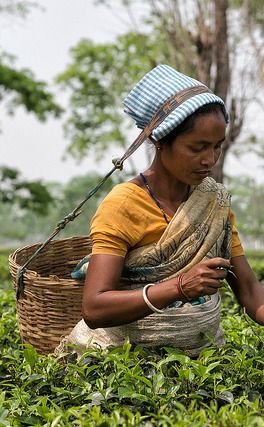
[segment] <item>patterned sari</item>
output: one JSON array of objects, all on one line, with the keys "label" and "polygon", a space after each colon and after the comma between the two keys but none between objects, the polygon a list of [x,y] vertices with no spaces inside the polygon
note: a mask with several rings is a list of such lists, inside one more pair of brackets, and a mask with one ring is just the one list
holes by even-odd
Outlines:
[{"label": "patterned sari", "polygon": [[[200,185],[191,189],[191,193],[187,201],[180,206],[160,239],[157,243],[131,250],[125,260],[124,270],[120,285],[121,289],[134,289],[141,288],[147,283],[160,283],[187,271],[202,260],[217,257],[230,258],[231,250],[231,228],[229,219],[230,197],[223,185],[217,183],[211,178],[206,178]],[[180,348],[194,356],[198,355],[202,348],[206,347],[213,343],[220,344],[224,342],[223,334],[220,324],[220,295],[217,293],[211,296],[206,296],[202,304],[178,302],[164,309],[163,313],[154,313],[142,319],[122,326],[90,330],[83,320],[78,323],[70,334],[63,342],[74,344],[84,348],[88,345],[98,345],[104,348],[110,345],[121,345],[127,336],[133,343],[148,347],[164,346],[165,345]]]}]

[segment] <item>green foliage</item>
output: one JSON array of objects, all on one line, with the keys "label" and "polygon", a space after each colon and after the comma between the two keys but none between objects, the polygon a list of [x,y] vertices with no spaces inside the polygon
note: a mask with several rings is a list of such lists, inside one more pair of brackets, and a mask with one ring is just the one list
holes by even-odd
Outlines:
[{"label": "green foliage", "polygon": [[264,283],[264,251],[260,251],[253,250],[249,251],[246,251],[246,256],[249,263],[251,267],[256,275],[258,279]]},{"label": "green foliage", "polygon": [[[238,158],[242,156],[246,157],[245,156],[249,153],[254,154],[257,158],[262,159],[264,158],[264,142],[261,133],[257,136],[256,134],[251,134],[246,136],[246,138],[241,141],[243,143],[238,144],[234,147],[232,149],[232,154]],[[263,167],[263,165],[260,166]]]},{"label": "green foliage", "polygon": [[[261,26],[264,31],[264,5],[262,0],[249,0],[248,3],[250,17],[252,18],[254,22]],[[230,2],[232,6],[236,8],[240,8],[243,6],[244,0],[233,0]]]},{"label": "green foliage", "polygon": [[[245,43],[247,35],[239,26],[232,26],[232,22],[244,19],[242,4],[242,0],[234,0],[227,4],[227,21],[231,24],[228,33],[228,55],[232,70],[228,70],[229,75],[223,82],[221,78],[223,74],[219,69],[220,63],[229,63],[216,58],[215,41],[215,5],[220,3],[213,0],[201,1],[169,1],[145,0],[144,5],[138,0],[121,0],[117,3],[111,0],[93,0],[96,5],[109,8],[122,8],[122,14],[127,12],[128,23],[132,24],[126,33],[116,38],[115,43],[97,44],[89,40],[82,40],[71,52],[71,63],[58,78],[58,83],[70,93],[70,112],[65,124],[65,133],[69,141],[68,152],[77,158],[81,158],[92,150],[100,156],[112,144],[123,146],[128,145],[129,140],[128,123],[132,124],[122,111],[122,102],[126,94],[143,75],[157,64],[163,62],[202,81],[213,89],[225,92],[224,85],[230,94],[226,105],[230,109],[232,118],[223,151],[224,161],[230,147],[234,145],[242,129],[245,113],[245,106],[257,99],[257,93],[253,84],[257,81],[261,86],[261,79],[257,64],[251,68],[249,73],[244,72],[241,86],[247,90],[242,93],[232,91],[232,86],[237,87],[233,80],[242,74],[236,64],[241,64],[238,56]],[[250,4],[254,30],[263,20],[263,0],[253,0]],[[218,164],[221,170],[216,172],[218,179],[222,180],[222,165]],[[260,141],[257,140],[258,150],[263,151]],[[254,60],[248,62],[255,64]]]},{"label": "green foliage", "polygon": [[264,260],[264,250],[247,250],[246,253],[247,257],[253,259],[257,261],[260,260]]},{"label": "green foliage", "polygon": [[[39,120],[45,121],[50,114],[57,117],[62,113],[62,109],[54,100],[53,94],[47,90],[47,85],[43,82],[35,79],[32,72],[28,69],[18,70],[13,67],[14,57],[6,53],[0,52],[0,101],[8,99],[8,109],[10,113],[14,112],[15,107],[23,105],[28,112],[33,112]],[[39,7],[35,1],[25,0],[0,0],[0,11],[1,15],[8,14],[25,18],[33,7]]]},{"label": "green foliage", "polygon": [[[122,102],[128,92],[141,77],[150,69],[160,63],[175,64],[182,72],[187,72],[191,75],[196,76],[196,68],[182,49],[178,49],[178,45],[172,47],[161,28],[161,24],[156,15],[151,16],[142,25],[142,31],[134,32],[130,31],[116,38],[114,43],[99,44],[87,39],[81,40],[71,51],[72,62],[65,71],[58,76],[57,81],[63,89],[68,89],[70,96],[70,115],[67,120],[65,126],[66,135],[70,141],[67,152],[80,159],[91,150],[100,156],[111,144],[126,146],[128,142],[128,129],[132,123],[131,119],[126,120],[122,107]],[[179,37],[188,38],[188,33],[184,26],[178,26],[173,29],[179,33]],[[176,33],[175,39],[177,43],[181,44]],[[166,19],[166,10],[163,17]]]},{"label": "green foliage", "polygon": [[[31,71],[26,69],[22,70],[16,70],[10,63],[11,56],[0,51],[0,101],[4,101],[10,114],[13,114],[16,107],[23,106],[27,112],[32,112],[39,120],[44,121],[51,115],[58,117],[63,111],[61,107],[54,101],[54,97],[52,93],[48,91],[45,83],[35,79]],[[0,169],[0,202],[8,204],[10,209],[10,213],[15,210],[31,210],[41,215],[45,215],[52,200],[51,196],[46,187],[39,181],[28,181],[22,180],[17,170],[2,166]],[[0,13],[19,16],[24,18],[32,8],[38,5],[33,1],[25,0],[0,0]],[[13,232],[15,231],[13,226]]]},{"label": "green foliage", "polygon": [[126,140],[126,126],[123,125],[124,117],[122,110],[122,100],[126,94],[128,89],[132,87],[135,81],[142,77],[149,68],[159,62],[163,55],[155,37],[148,34],[130,32],[117,38],[114,43],[99,44],[87,39],[81,40],[71,51],[72,62],[64,72],[58,76],[57,80],[60,85],[70,90],[70,116],[65,126],[66,134],[70,140],[69,152],[79,158],[91,149],[98,153],[108,148],[110,144],[119,144],[124,147]]},{"label": "green foliage", "polygon": [[[240,176],[241,177],[228,177],[227,182],[227,186],[232,198],[232,208],[236,215],[236,221],[239,231],[247,236],[251,236],[261,241],[261,239],[264,234],[264,212],[262,208],[264,193],[264,184],[257,184],[252,178]],[[263,244],[264,247],[264,240],[262,240]]]},{"label": "green foliage", "polygon": [[264,281],[264,259],[263,257],[261,261],[259,260],[249,259],[249,264],[250,262],[251,267],[255,273],[259,280]]},{"label": "green foliage", "polygon": [[111,144],[124,146],[127,141],[127,127],[123,124],[124,116],[122,109],[122,101],[127,91],[149,68],[150,64],[154,65],[162,57],[158,52],[156,40],[149,35],[133,33],[128,33],[117,38],[116,43],[97,44],[89,40],[81,40],[76,47],[71,50],[72,63],[57,79],[59,84],[70,91],[70,115],[65,127],[66,133],[71,142],[68,149],[71,154],[80,158],[90,150],[99,155]]},{"label": "green foliage", "polygon": [[[56,210],[57,221],[61,220],[67,214],[72,211],[75,206],[87,195],[90,190],[96,186],[102,177],[95,173],[93,174],[85,175],[72,178],[63,188],[61,195],[57,203],[57,212]],[[104,184],[92,198],[88,200],[81,210],[82,214],[73,222],[68,225],[66,229],[62,232],[62,236],[66,237],[67,236],[88,234],[89,230],[89,223],[97,208],[97,207],[102,200],[111,189],[116,182],[116,177],[108,179]]]},{"label": "green foliage", "polygon": [[47,91],[45,83],[34,79],[33,74],[28,70],[19,71],[8,65],[3,63],[3,59],[0,58],[0,101],[5,97],[9,96],[8,108],[10,113],[14,113],[14,108],[20,105],[24,106],[28,112],[33,112],[39,120],[45,121],[49,114],[57,117],[61,114],[62,108],[54,102],[52,94]]},{"label": "green foliage", "polygon": [[26,181],[21,178],[19,172],[15,169],[4,166],[0,166],[0,202],[4,203],[8,203],[10,207],[10,211],[13,210],[17,211],[18,207],[23,210],[30,210],[39,214],[39,215],[43,215],[47,214],[49,206],[52,203],[53,199],[50,193],[44,184],[39,181]]},{"label": "green foliage", "polygon": [[[10,191],[10,196],[8,188],[15,191],[15,185],[8,186],[0,178],[0,200],[7,202],[0,204],[0,214],[1,228],[0,237],[2,241],[12,241],[17,240],[22,241],[31,235],[31,241],[38,241],[46,237],[57,223],[78,204],[88,191],[100,181],[101,177],[95,173],[85,176],[75,177],[65,184],[53,183],[46,183],[45,186],[52,200],[43,198],[43,203],[36,203],[33,210],[33,200],[29,199],[30,210],[17,209],[19,192]],[[227,186],[232,196],[232,208],[236,216],[236,223],[239,231],[242,235],[242,242],[246,238],[251,240],[245,247],[251,247],[256,240],[260,247],[264,247],[263,233],[264,219],[262,206],[263,184],[257,184],[252,180],[242,177],[238,178],[228,178]],[[96,195],[85,204],[82,209],[83,213],[62,232],[61,236],[65,236],[87,234],[89,223],[100,201],[120,179],[126,179],[123,174],[117,173],[106,182]],[[264,254],[260,252],[254,253],[246,251],[250,258],[264,259]],[[11,178],[8,178],[9,169],[6,168],[7,177],[9,181],[20,179],[16,171],[10,171]],[[263,268],[256,265],[256,271]],[[10,197],[10,204],[6,200]],[[20,195],[25,197],[25,192]],[[47,215],[39,215],[39,212]],[[12,201],[16,203],[12,205]]]},{"label": "green foliage", "polygon": [[[13,241],[28,241],[29,236],[31,241],[40,241],[46,239],[59,221],[72,211],[85,196],[100,180],[102,176],[95,174],[90,174],[92,175],[76,177],[72,179],[66,184],[50,183],[46,184],[47,190],[51,196],[52,202],[39,209],[45,209],[46,216],[40,215],[38,211],[34,210],[19,210],[19,214],[12,203],[0,204],[0,220],[2,225],[0,235],[2,244],[6,242],[10,245]],[[73,222],[69,223],[65,229],[60,234],[61,238],[74,235],[83,235],[88,234],[89,222],[101,200],[117,181],[115,176],[112,180],[110,177],[107,181],[99,190],[82,208],[82,214]]]},{"label": "green foliage", "polygon": [[10,279],[10,275],[8,266],[7,261],[7,255],[1,254],[0,255],[0,278],[1,282],[5,282],[9,280]]},{"label": "green foliage", "polygon": [[202,351],[198,359],[191,359],[181,351],[167,347],[159,350],[147,350],[133,346],[128,341],[121,347],[105,351],[98,349],[88,349],[78,361],[74,353],[59,359],[49,356],[40,356],[32,346],[21,344],[16,322],[14,295],[9,281],[9,290],[0,290],[0,346],[1,350],[0,367],[0,426],[36,426],[56,427],[88,426],[95,427],[135,426],[185,427],[190,426],[207,427],[262,427],[264,414],[264,371],[263,367],[264,353],[263,341],[264,335],[263,327],[257,325],[241,313],[228,288],[223,289],[222,323],[225,329],[226,343],[222,348],[211,347]]}]

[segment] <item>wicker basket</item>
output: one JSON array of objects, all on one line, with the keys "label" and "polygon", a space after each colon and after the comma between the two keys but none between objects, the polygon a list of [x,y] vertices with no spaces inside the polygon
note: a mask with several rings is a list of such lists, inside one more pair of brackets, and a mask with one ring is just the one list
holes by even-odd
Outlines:
[{"label": "wicker basket", "polygon": [[[27,269],[23,276],[24,286],[24,293],[23,298],[19,299],[17,303],[17,309],[19,328],[23,342],[32,344],[40,352],[46,354],[53,352],[63,336],[67,335],[75,325],[82,318],[81,309],[81,304],[83,287],[83,283],[70,278],[70,273],[79,261],[86,255],[91,252],[91,242],[89,236],[79,236],[51,242],[39,256],[31,262],[30,269]],[[17,249],[14,253],[9,256],[9,265],[15,288],[17,287],[16,278],[18,270],[27,260],[40,245],[36,244]]]}]

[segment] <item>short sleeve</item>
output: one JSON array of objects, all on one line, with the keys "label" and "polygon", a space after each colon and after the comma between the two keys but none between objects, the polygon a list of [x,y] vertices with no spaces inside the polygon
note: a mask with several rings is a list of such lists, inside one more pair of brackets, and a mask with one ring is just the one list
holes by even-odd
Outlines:
[{"label": "short sleeve", "polygon": [[232,230],[232,238],[231,257],[233,257],[240,256],[245,254],[243,247],[241,243],[238,231],[235,225],[235,216],[232,210],[230,210],[230,219]]},{"label": "short sleeve", "polygon": [[[92,254],[110,254],[125,257],[129,249],[134,246],[141,237],[140,232],[146,221],[146,215],[131,206],[131,191],[125,188],[121,192],[118,184],[102,202],[98,208],[91,222],[90,233],[92,241]],[[134,201],[134,207],[136,207],[136,201]]]}]

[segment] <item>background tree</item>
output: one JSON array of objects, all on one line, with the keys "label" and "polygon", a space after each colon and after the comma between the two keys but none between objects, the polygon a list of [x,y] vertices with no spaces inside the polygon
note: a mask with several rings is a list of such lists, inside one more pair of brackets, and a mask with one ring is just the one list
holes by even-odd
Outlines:
[{"label": "background tree", "polygon": [[[63,186],[63,191],[58,204],[57,202],[57,216],[58,222],[67,214],[83,199],[90,189],[97,185],[101,177],[99,174],[89,174],[91,175],[78,176],[70,179],[68,183]],[[86,202],[81,210],[82,210],[82,214],[73,222],[69,223],[66,228],[62,231],[61,235],[65,237],[75,235],[86,235],[89,230],[89,223],[97,208],[97,207],[102,200],[117,182],[118,175],[117,177],[109,178],[93,197]]]},{"label": "background tree", "polygon": [[[44,121],[47,117],[52,115],[57,117],[61,114],[62,109],[54,100],[53,94],[47,89],[47,85],[43,82],[36,79],[31,71],[27,69],[21,70],[14,69],[14,58],[4,52],[0,52],[0,102],[3,102],[9,113],[14,114],[15,108],[22,105],[27,111],[33,113],[39,120]],[[6,166],[0,166],[0,201],[3,203],[13,203],[17,212],[19,209],[26,210],[32,210],[42,214],[47,214],[48,206],[52,201],[51,195],[43,183],[39,181],[26,181],[20,175],[19,171]],[[14,0],[0,0],[0,14],[16,16],[24,18],[30,12],[31,8],[37,6],[35,2]]]},{"label": "background tree", "polygon": [[[65,217],[85,196],[89,189],[93,188],[97,184],[100,179],[100,175],[95,175],[73,177],[67,184],[55,183],[49,183],[45,186],[52,198],[52,203],[46,206],[46,215],[41,215],[37,209],[22,209],[13,198],[4,202],[6,203],[0,203],[0,220],[1,224],[0,247],[7,246],[13,246],[19,242],[30,243],[38,241],[43,241],[54,229],[57,223]],[[73,222],[69,223],[65,229],[60,232],[60,238],[76,235],[86,235],[88,232],[89,223],[99,203],[117,181],[114,181],[110,178],[100,190],[83,206],[81,215]],[[1,196],[1,186],[0,188],[0,198]],[[13,196],[13,191],[10,196]]]},{"label": "background tree", "polygon": [[39,120],[44,121],[49,116],[53,116],[58,117],[62,111],[62,109],[54,100],[52,93],[48,91],[45,83],[34,78],[33,73],[29,70],[16,70],[8,63],[9,59],[8,55],[2,54],[0,57],[0,101],[4,101],[8,111],[10,114],[14,114],[15,107],[22,106],[29,112],[33,112]]},{"label": "background tree", "polygon": [[15,211],[26,210],[30,210],[44,216],[48,211],[48,206],[52,203],[53,199],[46,186],[39,181],[27,181],[22,179],[19,172],[13,168],[5,167],[0,167],[0,203],[10,203]]},{"label": "background tree", "polygon": [[[14,113],[14,108],[19,105],[24,107],[29,112],[34,113],[39,120],[45,120],[49,115],[59,116],[63,109],[54,101],[54,97],[51,92],[47,89],[47,85],[43,82],[37,80],[29,69],[18,70],[14,66],[15,57],[0,50],[0,101],[5,101],[7,108],[10,113]],[[11,16],[17,18],[25,18],[30,12],[32,8],[40,7],[35,1],[25,0],[0,0],[0,11],[1,17]]]},{"label": "background tree", "polygon": [[0,0],[0,13],[3,15],[10,15],[24,18],[28,15],[32,8],[37,7],[39,7],[37,3],[35,1],[27,0]]},{"label": "background tree", "polygon": [[[257,89],[254,94],[254,97],[257,108],[260,112],[262,114],[261,110],[264,110],[263,94],[264,80],[264,2],[261,0],[234,0],[235,7],[240,7],[242,11],[242,25],[248,41],[251,60],[256,69],[257,77],[259,83]],[[261,134],[257,135],[253,133],[249,135],[243,146],[244,150],[250,150],[256,154],[260,158],[264,159],[264,141]]]},{"label": "background tree", "polygon": [[[230,25],[241,21],[245,9],[236,1],[218,0],[195,1],[191,0],[145,0],[143,15],[133,17],[133,11],[141,10],[142,3],[136,0],[123,0],[122,3],[130,18],[131,25],[129,31],[116,38],[114,43],[97,44],[89,40],[82,40],[71,52],[72,63],[58,78],[58,82],[70,92],[70,114],[65,126],[66,134],[70,141],[68,149],[73,156],[82,156],[92,149],[97,152],[102,151],[112,143],[124,146],[128,144],[128,123],[122,112],[122,100],[132,86],[147,71],[159,63],[166,63],[185,73],[189,74],[205,83],[226,102],[230,113],[230,122],[221,157],[214,171],[215,178],[219,181],[223,181],[223,168],[227,153],[237,140],[243,125],[247,108],[252,101],[256,100],[257,86],[260,82],[256,65],[246,60],[241,53],[243,44],[248,37],[239,25]],[[101,0],[96,3],[109,7],[116,7],[111,0]]]},{"label": "background tree", "polygon": [[[122,111],[122,99],[128,88],[132,87],[137,77],[142,76],[149,68],[150,61],[155,66],[159,49],[155,49],[155,42],[148,35],[131,32],[117,38],[114,43],[98,44],[89,40],[82,40],[76,47],[71,50],[72,63],[57,79],[62,87],[69,89],[70,93],[70,114],[65,126],[66,135],[71,141],[68,147],[68,153],[80,159],[92,150],[98,158],[112,145],[118,145],[124,148],[128,141],[127,135],[129,128],[130,121],[125,121]],[[146,57],[146,49],[149,53]]]},{"label": "background tree", "polygon": [[232,196],[232,208],[236,214],[236,223],[245,245],[247,247],[258,249],[263,248],[264,222],[264,211],[262,208],[264,196],[264,184],[258,184],[254,179],[246,177],[229,177],[227,178],[229,190]]}]

